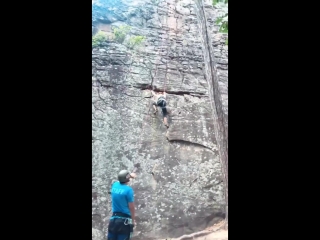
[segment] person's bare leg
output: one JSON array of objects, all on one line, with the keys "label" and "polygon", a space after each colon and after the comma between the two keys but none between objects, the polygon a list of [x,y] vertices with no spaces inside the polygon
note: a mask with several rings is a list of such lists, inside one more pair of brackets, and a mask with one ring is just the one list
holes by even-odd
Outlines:
[{"label": "person's bare leg", "polygon": [[165,126],[169,127],[168,123],[167,122],[167,117],[164,117],[163,121]]},{"label": "person's bare leg", "polygon": [[154,104],[153,106],[154,110],[154,114],[156,114],[157,110],[157,108]]}]

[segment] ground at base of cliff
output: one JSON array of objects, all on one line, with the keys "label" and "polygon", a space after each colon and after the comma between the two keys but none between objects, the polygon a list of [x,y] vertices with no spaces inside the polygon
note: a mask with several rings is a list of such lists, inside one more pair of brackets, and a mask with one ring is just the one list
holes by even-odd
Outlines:
[{"label": "ground at base of cliff", "polygon": [[187,235],[184,235],[178,238],[174,238],[158,239],[161,240],[228,240],[228,230],[225,230],[224,225],[225,227],[225,225],[224,221],[223,221],[202,231]]}]

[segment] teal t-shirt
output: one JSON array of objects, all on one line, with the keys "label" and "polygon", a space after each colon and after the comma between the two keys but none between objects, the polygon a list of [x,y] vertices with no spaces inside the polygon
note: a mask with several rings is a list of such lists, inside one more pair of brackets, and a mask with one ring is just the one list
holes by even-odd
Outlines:
[{"label": "teal t-shirt", "polygon": [[125,184],[120,184],[120,182],[115,182],[112,186],[111,192],[112,198],[112,211],[115,212],[119,212],[130,215],[131,216],[130,210],[128,205],[130,202],[134,202],[134,193],[133,189],[129,186]]}]

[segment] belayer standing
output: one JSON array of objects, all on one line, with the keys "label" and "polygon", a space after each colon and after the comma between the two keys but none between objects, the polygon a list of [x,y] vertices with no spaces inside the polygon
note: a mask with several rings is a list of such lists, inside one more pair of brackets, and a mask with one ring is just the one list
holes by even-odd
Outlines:
[{"label": "belayer standing", "polygon": [[160,92],[157,94],[153,91],[151,90],[153,96],[152,103],[154,110],[155,108],[154,114],[156,114],[158,110],[157,111],[157,106],[161,107],[163,116],[163,121],[164,125],[168,128],[169,127],[167,119],[167,115],[166,102],[166,95],[165,90],[162,94],[162,92]]},{"label": "belayer standing", "polygon": [[126,170],[121,170],[118,175],[118,180],[120,181],[115,182],[112,186],[111,192],[112,202],[112,211],[113,213],[109,223],[108,230],[108,240],[128,240],[132,237],[133,229],[134,225],[136,225],[135,220],[134,193],[133,189],[128,185],[130,178],[135,178],[135,173],[130,173]]}]

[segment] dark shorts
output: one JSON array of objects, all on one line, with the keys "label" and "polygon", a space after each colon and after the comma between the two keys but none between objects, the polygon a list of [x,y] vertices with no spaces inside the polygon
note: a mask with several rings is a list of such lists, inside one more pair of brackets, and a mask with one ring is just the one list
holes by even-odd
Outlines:
[{"label": "dark shorts", "polygon": [[158,101],[158,103],[154,102],[153,101],[153,105],[155,105],[161,107],[162,111],[163,117],[166,117],[167,116],[166,101],[160,100],[162,101]]},{"label": "dark shorts", "polygon": [[128,240],[130,239],[133,232],[133,225],[131,224],[127,224],[127,226],[124,218],[115,218],[110,220],[108,228],[108,240]]}]

